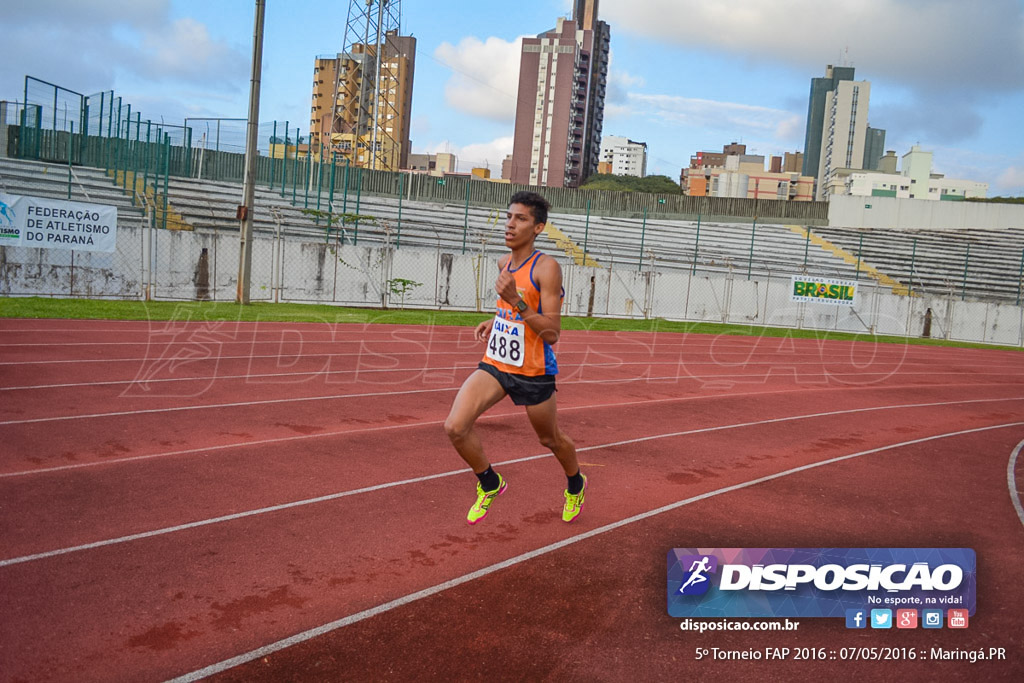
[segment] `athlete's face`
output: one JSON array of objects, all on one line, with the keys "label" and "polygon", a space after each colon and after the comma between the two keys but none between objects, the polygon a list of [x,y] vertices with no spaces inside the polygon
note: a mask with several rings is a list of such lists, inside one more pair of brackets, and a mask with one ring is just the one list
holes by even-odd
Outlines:
[{"label": "athlete's face", "polygon": [[527,245],[532,242],[539,233],[543,231],[544,224],[537,222],[533,215],[531,208],[522,204],[514,203],[509,206],[506,216],[505,237],[506,246],[513,249]]}]

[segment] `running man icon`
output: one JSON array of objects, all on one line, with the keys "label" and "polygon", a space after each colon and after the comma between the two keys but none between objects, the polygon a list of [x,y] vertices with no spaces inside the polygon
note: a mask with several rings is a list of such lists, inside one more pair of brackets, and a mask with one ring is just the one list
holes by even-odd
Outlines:
[{"label": "running man icon", "polygon": [[[712,568],[709,564],[710,560],[710,556],[702,556],[699,561],[695,560],[691,565],[688,571],[691,572],[686,581],[680,586],[679,593],[684,594],[688,593],[687,588],[708,581],[708,577],[703,574],[710,572]],[[691,593],[699,591],[688,591]],[[704,592],[703,590],[698,592]]]}]

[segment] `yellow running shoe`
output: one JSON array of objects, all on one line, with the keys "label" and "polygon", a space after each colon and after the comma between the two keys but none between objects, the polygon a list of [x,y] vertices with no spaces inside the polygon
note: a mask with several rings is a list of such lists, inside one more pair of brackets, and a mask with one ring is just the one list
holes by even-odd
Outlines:
[{"label": "yellow running shoe", "polygon": [[507,487],[507,483],[499,473],[499,486],[496,490],[485,492],[479,482],[477,484],[477,501],[470,509],[467,515],[467,520],[468,524],[473,525],[482,520],[488,513],[493,500],[503,493]]},{"label": "yellow running shoe", "polygon": [[584,498],[587,487],[587,477],[583,474],[583,487],[578,494],[570,494],[568,490],[564,490],[565,501],[563,509],[562,518],[564,522],[572,522],[580,513],[584,504]]}]

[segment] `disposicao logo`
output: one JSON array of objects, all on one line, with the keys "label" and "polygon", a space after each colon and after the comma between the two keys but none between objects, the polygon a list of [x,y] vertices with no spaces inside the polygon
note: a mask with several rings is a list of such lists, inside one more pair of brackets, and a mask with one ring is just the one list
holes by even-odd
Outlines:
[{"label": "disposicao logo", "polygon": [[668,553],[668,610],[670,615],[680,617],[849,617],[852,609],[858,611],[957,607],[973,615],[975,607],[975,552],[969,549],[885,548],[720,548],[710,549],[676,548]]},{"label": "disposicao logo", "polygon": [[711,584],[708,574],[712,574],[717,570],[718,558],[712,555],[694,555],[678,558],[682,565],[689,565],[689,569],[679,589],[680,595],[702,595],[706,593]]}]

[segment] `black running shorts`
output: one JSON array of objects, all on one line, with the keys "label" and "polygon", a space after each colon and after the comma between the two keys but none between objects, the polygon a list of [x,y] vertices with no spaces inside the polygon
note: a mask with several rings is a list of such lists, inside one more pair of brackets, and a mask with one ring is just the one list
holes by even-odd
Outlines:
[{"label": "black running shorts", "polygon": [[485,362],[480,362],[478,367],[495,378],[516,405],[530,406],[545,402],[556,392],[555,375],[525,376],[506,373]]}]

